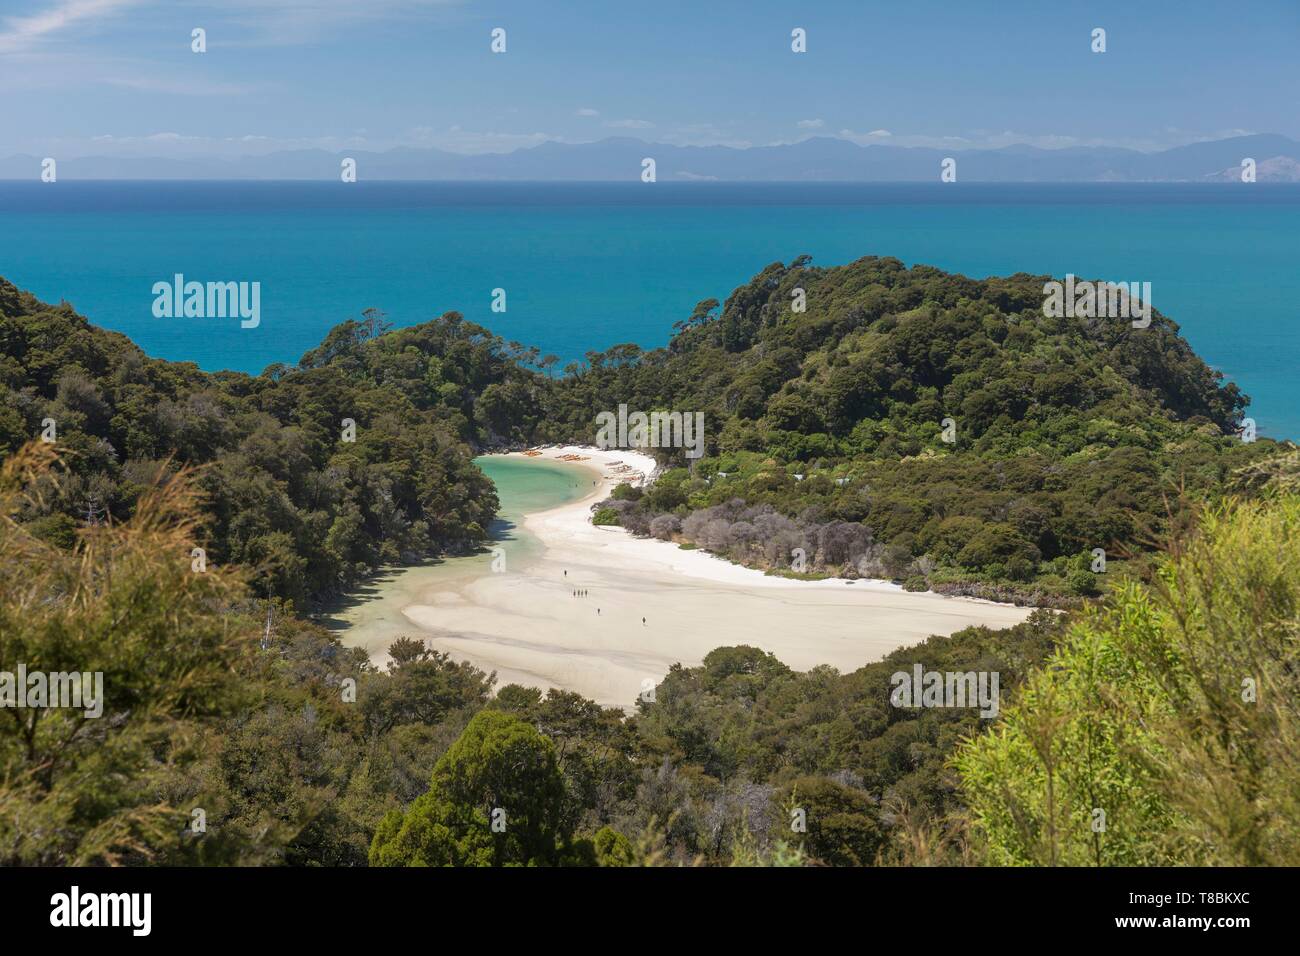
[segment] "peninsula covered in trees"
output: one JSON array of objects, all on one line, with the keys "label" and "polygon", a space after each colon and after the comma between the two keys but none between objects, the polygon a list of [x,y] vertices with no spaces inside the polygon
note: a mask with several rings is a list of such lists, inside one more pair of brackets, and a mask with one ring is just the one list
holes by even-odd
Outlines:
[{"label": "peninsula covered in trees", "polygon": [[[339,593],[384,565],[462,551],[482,542],[496,504],[491,486],[469,462],[476,452],[543,442],[595,441],[598,414],[620,406],[704,414],[706,454],[697,461],[660,449],[665,469],[645,495],[627,488],[604,506],[606,516],[632,531],[706,548],[727,558],[774,571],[891,578],[915,587],[1052,605],[1095,594],[1094,548],[1117,558],[1138,553],[1171,528],[1173,499],[1212,499],[1230,471],[1270,454],[1275,442],[1242,443],[1238,434],[1247,398],[1193,353],[1172,322],[1157,311],[1148,328],[1134,328],[1127,319],[1044,317],[1042,277],[1023,275],[979,281],[878,257],[821,270],[802,257],[787,266],[773,263],[726,302],[702,301],[662,350],[620,345],[572,364],[556,379],[554,357],[498,338],[453,312],[418,326],[391,331],[374,310],[336,327],[295,366],[273,365],[257,377],[149,359],[122,336],[95,329],[65,305],[48,307],[6,283],[0,286],[3,350],[0,451],[11,452],[53,417],[73,475],[43,519],[42,532],[63,542],[87,513],[130,514],[141,464],[162,460],[210,465],[201,478],[208,499],[205,543],[212,559],[257,568],[260,592],[306,606]],[[344,419],[355,424],[355,442],[343,441]],[[807,556],[806,567],[791,568],[796,547]],[[807,311],[792,310],[798,289]]]},{"label": "peninsula covered in trees", "polygon": [[817,269],[804,256],[787,266],[773,263],[725,302],[701,301],[666,349],[644,352],[631,344],[592,354],[556,385],[543,433],[556,441],[589,434],[592,408],[697,409],[704,412],[709,454],[692,464],[679,456],[643,496],[630,488],[606,505],[630,531],[698,545],[742,563],[789,572],[796,547],[808,557],[804,572],[896,579],[914,587],[1052,605],[1095,594],[1094,548],[1115,558],[1135,554],[1171,528],[1171,499],[1214,497],[1228,472],[1269,453],[1273,442],[1243,443],[1238,434],[1247,398],[1193,353],[1174,323],[1157,311],[1148,328],[1134,328],[1128,319],[1045,317],[1043,308],[1045,277],[1022,275],[979,281],[889,259],[867,258],[843,267]]}]

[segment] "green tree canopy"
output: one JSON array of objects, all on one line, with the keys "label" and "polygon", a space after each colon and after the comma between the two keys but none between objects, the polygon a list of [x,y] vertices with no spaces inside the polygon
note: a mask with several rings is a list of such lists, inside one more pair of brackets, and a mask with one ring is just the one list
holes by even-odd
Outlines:
[{"label": "green tree canopy", "polygon": [[372,866],[463,866],[558,865],[571,835],[565,831],[565,789],[552,742],[528,723],[502,710],[483,710],[472,719],[461,736],[434,767],[429,792],[416,799],[405,812],[391,811],[380,823],[369,855]]}]

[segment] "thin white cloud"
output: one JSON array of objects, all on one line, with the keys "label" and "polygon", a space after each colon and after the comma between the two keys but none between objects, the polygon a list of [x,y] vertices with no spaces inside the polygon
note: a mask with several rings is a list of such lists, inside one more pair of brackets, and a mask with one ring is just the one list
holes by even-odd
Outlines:
[{"label": "thin white cloud", "polygon": [[28,16],[11,16],[4,18],[4,30],[0,34],[0,54],[28,52],[38,43],[70,27],[110,16],[130,6],[138,4],[142,0],[61,0],[49,8]]},{"label": "thin white cloud", "polygon": [[838,136],[861,145],[868,145],[881,142],[893,136],[891,130],[879,129],[868,132],[856,132],[846,128],[839,131]]},{"label": "thin white cloud", "polygon": [[590,108],[581,108],[576,111],[575,115],[583,117],[596,117],[600,115],[598,110]]},{"label": "thin white cloud", "polygon": [[637,119],[621,119],[623,120],[607,121],[604,125],[607,127],[621,129],[646,129],[653,128],[655,124],[648,121]]},{"label": "thin white cloud", "polygon": [[[291,45],[313,41],[363,21],[425,20],[447,9],[462,5],[466,0],[278,0],[221,0],[220,4],[190,2],[195,17],[206,17],[205,27],[224,22],[238,26],[237,32],[226,31],[224,46],[266,45]],[[77,26],[88,26],[132,7],[151,6],[173,12],[181,0],[46,0],[48,7],[30,15],[12,15],[0,17],[0,55],[33,52],[37,45]]]},{"label": "thin white cloud", "polygon": [[817,118],[815,119],[807,119],[798,121],[797,127],[803,129],[819,129],[825,126],[825,122],[823,119]]},{"label": "thin white cloud", "polygon": [[11,93],[19,90],[46,93],[53,91],[69,96],[80,90],[104,91],[111,89],[125,90],[132,93],[204,97],[245,95],[255,92],[267,93],[279,90],[279,82],[248,82],[241,78],[222,79],[205,75],[201,72],[132,57],[95,52],[91,44],[80,44],[79,48],[55,49],[63,44],[46,44],[49,48],[34,52],[13,53],[3,58],[6,65],[3,90]]}]

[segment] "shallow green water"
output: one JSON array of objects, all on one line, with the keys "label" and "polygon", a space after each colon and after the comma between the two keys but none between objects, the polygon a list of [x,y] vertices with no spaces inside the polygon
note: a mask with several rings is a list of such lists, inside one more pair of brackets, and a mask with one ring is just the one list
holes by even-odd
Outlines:
[{"label": "shallow green water", "polygon": [[526,514],[550,509],[581,498],[590,492],[594,476],[586,469],[547,460],[482,456],[474,461],[496,486],[500,505],[499,514],[489,530],[492,538],[482,552],[417,566],[387,569],[346,597],[321,621],[328,627],[345,632],[344,641],[372,653],[384,650],[395,638],[412,634],[412,627],[401,613],[402,608],[418,601],[429,588],[453,588],[461,580],[482,575],[497,556],[489,549],[502,548],[509,568],[518,569],[541,553],[541,543],[521,527]]},{"label": "shallow green water", "polygon": [[500,506],[498,516],[491,529],[492,537],[498,541],[509,557],[526,558],[536,553],[539,542],[521,529],[521,519],[527,514],[551,509],[581,498],[590,492],[594,481],[587,471],[573,466],[548,460],[495,456],[482,456],[473,461],[496,485]]}]

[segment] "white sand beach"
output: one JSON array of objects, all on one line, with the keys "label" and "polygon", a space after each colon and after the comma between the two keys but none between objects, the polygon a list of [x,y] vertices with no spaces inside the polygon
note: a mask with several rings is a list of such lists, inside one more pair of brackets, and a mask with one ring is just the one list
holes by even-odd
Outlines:
[{"label": "white sand beach", "polygon": [[655,461],[637,453],[568,446],[533,450],[531,457],[570,461],[572,467],[587,469],[596,483],[584,500],[525,516],[524,530],[541,542],[540,554],[496,574],[484,559],[455,559],[426,578],[405,577],[350,613],[344,643],[365,648],[378,664],[386,660],[386,646],[399,634],[425,637],[430,646],[498,674],[498,686],[510,683],[575,691],[604,705],[630,707],[646,682],[658,682],[675,662],[694,667],[715,647],[742,644],[761,647],[799,671],[826,664],[847,672],[879,659],[891,650],[976,624],[1002,628],[1024,620],[1032,609],[970,599],[909,592],[887,581],[797,581],[771,576],[666,542],[635,538],[620,528],[596,527],[589,522],[591,507],[623,479],[636,484],[651,478]]}]

